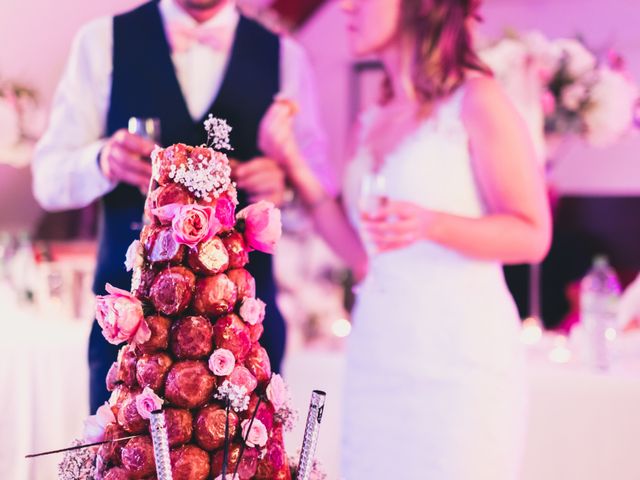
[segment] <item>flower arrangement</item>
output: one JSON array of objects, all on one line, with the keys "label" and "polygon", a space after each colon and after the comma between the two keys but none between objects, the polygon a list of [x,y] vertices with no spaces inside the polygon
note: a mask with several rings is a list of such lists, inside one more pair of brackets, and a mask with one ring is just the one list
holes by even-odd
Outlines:
[{"label": "flower arrangement", "polygon": [[35,90],[19,83],[0,80],[0,163],[15,163],[22,160],[24,152],[29,150],[42,134],[46,125],[47,117],[46,111],[43,107]]},{"label": "flower arrangement", "polygon": [[606,146],[618,140],[633,127],[640,96],[638,86],[625,69],[624,61],[620,55],[612,51],[599,54],[590,49],[582,39],[563,38],[551,40],[536,31],[519,35],[512,32],[496,43],[482,51],[482,56],[508,91],[513,91],[524,75],[527,80],[526,87],[540,111],[543,131],[547,139],[560,136],[577,135],[593,146]]}]

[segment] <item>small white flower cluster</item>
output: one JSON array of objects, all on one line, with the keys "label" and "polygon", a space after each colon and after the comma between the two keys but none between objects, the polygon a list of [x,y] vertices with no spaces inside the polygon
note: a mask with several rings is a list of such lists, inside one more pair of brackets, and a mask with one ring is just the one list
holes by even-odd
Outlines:
[{"label": "small white flower cluster", "polygon": [[210,113],[204,124],[206,132],[207,130],[208,140],[207,144],[218,150],[223,149],[232,150],[229,135],[232,129],[225,120],[214,117]]},{"label": "small white flower cluster", "polygon": [[[61,480],[93,480],[96,476],[96,470],[95,466],[96,458],[96,450],[89,448],[84,448],[80,449],[68,451],[64,454],[63,460],[58,464],[58,478]],[[71,446],[78,446],[83,443],[76,439]]]},{"label": "small white flower cluster", "polygon": [[213,397],[219,400],[229,400],[231,408],[237,413],[243,412],[248,409],[250,398],[245,387],[233,384],[226,379],[218,389],[218,391]]},{"label": "small white flower cluster", "polygon": [[211,160],[207,159],[203,154],[199,154],[196,161],[189,157],[186,165],[171,165],[169,173],[169,177],[177,183],[181,183],[198,198],[201,198],[208,202],[212,201],[212,197],[217,198],[232,187],[232,183],[230,179],[231,169],[228,160],[226,156],[210,149],[211,153]]}]

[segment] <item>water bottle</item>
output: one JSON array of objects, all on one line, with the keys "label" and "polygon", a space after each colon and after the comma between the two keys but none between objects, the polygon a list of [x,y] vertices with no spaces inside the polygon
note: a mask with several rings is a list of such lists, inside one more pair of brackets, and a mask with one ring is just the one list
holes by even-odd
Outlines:
[{"label": "water bottle", "polygon": [[594,258],[592,268],[580,283],[580,313],[581,321],[585,334],[586,359],[590,367],[601,370],[608,370],[611,362],[609,344],[616,336],[616,319],[618,302],[621,294],[621,287],[617,276],[605,256],[598,256]]}]

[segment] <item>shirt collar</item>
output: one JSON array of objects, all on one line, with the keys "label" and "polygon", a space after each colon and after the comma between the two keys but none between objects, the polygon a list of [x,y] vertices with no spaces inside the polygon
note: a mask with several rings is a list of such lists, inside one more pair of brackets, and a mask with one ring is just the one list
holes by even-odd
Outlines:
[{"label": "shirt collar", "polygon": [[[196,20],[183,10],[181,6],[177,4],[176,0],[160,0],[159,5],[159,9],[164,23],[167,24],[174,22],[178,22],[190,26],[198,26]],[[213,27],[232,24],[236,27],[240,17],[240,15],[235,5],[235,2],[227,2],[212,18],[201,24],[202,26]]]}]

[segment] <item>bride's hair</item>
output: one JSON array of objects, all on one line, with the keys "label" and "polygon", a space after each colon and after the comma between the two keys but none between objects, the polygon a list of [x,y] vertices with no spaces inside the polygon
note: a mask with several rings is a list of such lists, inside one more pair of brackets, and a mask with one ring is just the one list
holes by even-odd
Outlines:
[{"label": "bride's hair", "polygon": [[413,48],[411,62],[411,79],[418,101],[429,104],[449,95],[463,83],[469,70],[491,75],[491,71],[480,59],[474,49],[470,29],[470,22],[480,19],[478,12],[482,0],[401,0],[399,33],[409,41]]}]

